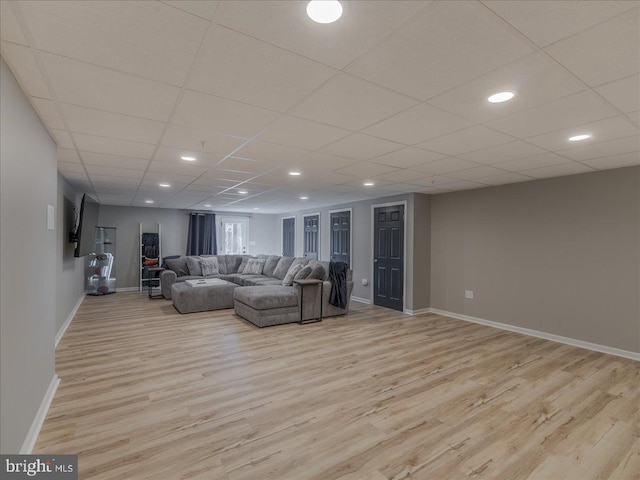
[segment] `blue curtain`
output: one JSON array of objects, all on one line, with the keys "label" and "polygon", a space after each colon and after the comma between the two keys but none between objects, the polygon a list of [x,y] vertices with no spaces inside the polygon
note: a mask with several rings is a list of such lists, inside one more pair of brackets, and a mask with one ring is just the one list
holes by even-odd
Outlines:
[{"label": "blue curtain", "polygon": [[204,214],[192,212],[190,216],[186,255],[215,255],[217,250],[216,233],[215,214]]}]

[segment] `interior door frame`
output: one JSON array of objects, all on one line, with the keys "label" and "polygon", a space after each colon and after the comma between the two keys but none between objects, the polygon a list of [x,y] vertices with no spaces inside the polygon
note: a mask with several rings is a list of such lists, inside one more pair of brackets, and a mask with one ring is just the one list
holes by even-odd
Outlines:
[{"label": "interior door frame", "polygon": [[406,199],[402,201],[388,202],[387,203],[375,204],[371,206],[371,255],[370,264],[370,304],[374,304],[374,267],[373,256],[375,252],[375,209],[381,207],[397,206],[404,205],[403,234],[404,232],[403,251],[403,313],[407,313],[406,304],[407,298],[406,294],[407,288],[407,214],[408,203]]},{"label": "interior door frame", "polygon": [[[328,215],[330,227],[331,227],[331,215],[334,213],[339,213],[348,211],[350,214],[350,263],[349,268],[353,270],[353,224],[354,220],[353,211],[353,207],[339,209],[333,210],[329,210]],[[329,230],[329,248],[330,256],[332,251],[331,246],[331,230]]]},{"label": "interior door frame", "polygon": [[245,223],[246,227],[246,243],[245,248],[248,255],[250,251],[250,217],[245,215],[223,214],[216,214],[216,221],[219,225],[216,225],[216,240],[218,244],[217,246],[218,248],[223,245],[224,239],[224,230],[222,227],[226,221],[230,221],[241,220]]},{"label": "interior door frame", "polygon": [[279,233],[280,239],[279,245],[280,245],[279,251],[279,255],[282,255],[284,248],[283,242],[284,238],[283,232],[284,226],[284,220],[289,219],[294,219],[294,256],[296,256],[298,249],[297,232],[296,232],[297,216],[295,215],[288,215],[290,216],[285,216],[281,218],[281,224]]},{"label": "interior door frame", "polygon": [[319,262],[321,259],[321,231],[322,233],[321,226],[321,212],[316,212],[314,213],[308,213],[302,215],[302,220],[301,224],[302,228],[302,250],[301,255],[304,256],[304,238],[305,218],[307,217],[318,216],[318,247],[317,258]]}]

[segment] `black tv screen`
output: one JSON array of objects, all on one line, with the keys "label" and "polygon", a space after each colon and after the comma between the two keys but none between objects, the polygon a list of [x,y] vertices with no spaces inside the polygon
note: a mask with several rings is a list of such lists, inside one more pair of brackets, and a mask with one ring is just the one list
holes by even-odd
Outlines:
[{"label": "black tv screen", "polygon": [[95,251],[95,228],[98,224],[99,204],[94,201],[86,194],[84,194],[81,205],[77,234],[78,238],[74,255],[77,257],[85,256]]}]

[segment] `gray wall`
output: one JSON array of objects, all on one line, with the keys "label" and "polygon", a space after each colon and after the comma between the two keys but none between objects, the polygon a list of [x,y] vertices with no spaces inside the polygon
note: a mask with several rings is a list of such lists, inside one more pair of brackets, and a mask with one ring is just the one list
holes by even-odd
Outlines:
[{"label": "gray wall", "polygon": [[68,243],[68,234],[74,225],[74,216],[73,209],[74,205],[80,210],[81,195],[73,189],[65,179],[58,174],[57,187],[57,214],[56,239],[57,243],[56,264],[57,271],[56,292],[56,321],[55,330],[57,334],[68,319],[77,303],[83,295],[85,290],[84,279],[84,258],[74,258],[74,244]]},{"label": "gray wall", "polygon": [[430,308],[431,281],[431,196],[423,194],[415,194],[413,208],[413,245],[412,247],[414,263],[412,267],[412,282],[409,286],[412,291],[412,302],[413,310],[418,310]]},{"label": "gray wall", "polygon": [[24,441],[45,394],[54,376],[54,349],[56,305],[55,293],[56,265],[56,231],[47,229],[46,221],[47,205],[57,206],[57,171],[56,146],[29,103],[4,61],[0,59],[0,210],[1,225],[0,232],[0,421],[1,425],[0,448],[1,453],[18,453]]},{"label": "gray wall", "polygon": [[[431,201],[432,232],[431,307],[636,352],[640,351],[639,269],[640,265],[640,166],[434,196]],[[464,299],[464,290],[474,290],[474,300]]]},{"label": "gray wall", "polygon": [[277,255],[281,254],[280,248],[278,247],[279,235],[277,216],[272,214],[252,214],[249,223],[249,238],[250,244],[248,248],[248,253],[253,255],[262,254]]}]

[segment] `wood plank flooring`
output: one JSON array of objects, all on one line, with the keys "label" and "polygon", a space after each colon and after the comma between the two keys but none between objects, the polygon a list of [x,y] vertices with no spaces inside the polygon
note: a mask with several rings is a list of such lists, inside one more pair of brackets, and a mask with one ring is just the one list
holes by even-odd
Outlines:
[{"label": "wood plank flooring", "polygon": [[80,479],[225,479],[229,480],[368,479],[640,479],[640,363],[431,314],[414,316],[354,303],[351,314],[303,326],[295,324],[259,329],[236,317],[231,310],[180,316],[166,300],[151,300],[135,292],[86,298],[56,351],[57,371],[62,380],[36,445],[35,453],[79,453]]}]

